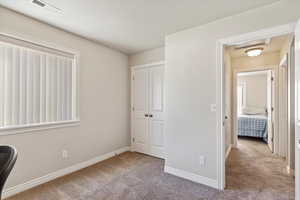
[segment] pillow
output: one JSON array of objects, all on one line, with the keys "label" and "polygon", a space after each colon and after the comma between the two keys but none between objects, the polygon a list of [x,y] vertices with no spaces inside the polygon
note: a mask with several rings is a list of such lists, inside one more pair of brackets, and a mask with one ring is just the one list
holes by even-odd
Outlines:
[{"label": "pillow", "polygon": [[242,113],[248,115],[255,115],[262,114],[266,114],[265,108],[250,107],[246,107],[242,109]]}]

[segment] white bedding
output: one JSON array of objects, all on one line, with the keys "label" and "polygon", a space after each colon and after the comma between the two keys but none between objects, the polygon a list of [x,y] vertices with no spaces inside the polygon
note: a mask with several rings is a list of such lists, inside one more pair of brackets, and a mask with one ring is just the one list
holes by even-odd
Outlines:
[{"label": "white bedding", "polygon": [[265,115],[247,115],[241,114],[237,116],[240,117],[253,118],[266,119],[267,119],[267,116]]},{"label": "white bedding", "polygon": [[256,107],[246,107],[242,109],[242,113],[246,115],[264,115],[266,112],[266,108]]}]

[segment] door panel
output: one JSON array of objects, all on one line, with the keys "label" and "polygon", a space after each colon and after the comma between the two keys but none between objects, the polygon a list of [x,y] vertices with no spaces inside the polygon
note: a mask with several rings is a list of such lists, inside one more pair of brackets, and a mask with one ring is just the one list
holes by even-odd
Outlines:
[{"label": "door panel", "polygon": [[150,153],[155,156],[163,158],[164,156],[164,101],[163,97],[164,97],[163,91],[164,85],[164,68],[162,64],[161,66],[153,67],[149,69],[149,86],[150,94],[149,111],[150,115],[149,120],[149,135],[151,139],[150,140]]},{"label": "door panel", "polygon": [[133,138],[133,149],[138,152],[145,153],[147,153],[149,148],[148,125],[148,120],[145,114],[148,113],[148,70],[146,69],[138,69],[134,71],[134,78],[132,87],[133,95],[133,109],[134,109],[132,114],[133,120],[132,124]]},{"label": "door panel", "polygon": [[159,120],[151,120],[150,124],[151,144],[150,149],[151,147],[151,155],[162,158],[164,157],[164,122]]},{"label": "door panel", "polygon": [[163,111],[163,68],[161,67],[155,67],[157,68],[152,68],[150,72],[151,73],[150,75],[151,97],[151,107],[152,111],[156,111],[161,112]]},{"label": "door panel", "polygon": [[162,148],[164,145],[164,139],[163,135],[164,123],[162,121],[158,121],[152,120],[152,124],[151,129],[152,127],[152,132],[153,132],[157,133],[153,135],[151,139],[152,139],[152,145],[156,147]]},{"label": "door panel", "polygon": [[134,138],[135,150],[142,153],[147,153],[148,149],[147,150],[148,143],[147,145],[148,140],[147,133],[147,120],[144,119],[144,117],[139,117],[141,118],[136,117],[134,121],[134,130],[135,136]]},{"label": "door panel", "polygon": [[164,70],[163,66],[160,66],[156,67],[150,68],[150,88],[149,86],[150,92],[150,111],[153,115],[155,113],[154,117],[163,119],[163,111],[164,107],[163,90],[164,84],[163,80],[164,76]]},{"label": "door panel", "polygon": [[148,73],[146,69],[138,69],[140,70],[136,70],[134,74],[134,108],[136,112],[143,112],[147,111],[148,97],[147,92],[148,94]]}]

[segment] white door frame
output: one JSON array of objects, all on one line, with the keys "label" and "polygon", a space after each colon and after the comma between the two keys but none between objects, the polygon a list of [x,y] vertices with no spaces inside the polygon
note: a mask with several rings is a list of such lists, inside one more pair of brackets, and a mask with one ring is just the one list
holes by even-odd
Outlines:
[{"label": "white door frame", "polygon": [[233,70],[233,84],[232,99],[233,97],[232,103],[233,109],[232,107],[233,131],[233,142],[232,146],[237,149],[238,133],[237,135],[238,126],[237,119],[238,121],[237,114],[237,90],[236,92],[237,84],[237,74],[243,72],[250,72],[265,71],[272,70],[274,74],[275,80],[275,116],[275,123],[274,134],[275,132],[274,139],[275,137],[274,144],[274,153],[276,153],[278,148],[278,143],[276,139],[278,138],[278,135],[276,135],[278,132],[278,111],[277,113],[278,107],[278,94],[277,90],[278,86],[277,77],[278,72],[277,71],[276,65],[264,65],[266,66],[258,67],[260,66],[252,67],[248,67],[236,69]]},{"label": "white door frame", "polygon": [[131,81],[130,90],[131,99],[130,108],[130,132],[131,138],[130,143],[131,151],[135,151],[133,143],[134,138],[134,134],[132,130],[133,124],[133,118],[134,104],[132,95],[134,94],[133,88],[134,70],[138,69],[147,68],[153,67],[161,65],[163,65],[166,63],[163,61],[158,61],[160,62],[155,62],[146,64],[131,66],[130,69],[130,83]]},{"label": "white door frame", "polygon": [[216,102],[217,130],[216,134],[217,136],[217,174],[218,188],[223,191],[225,187],[225,135],[223,127],[223,123],[225,115],[224,110],[223,112],[224,106],[224,102],[225,98],[224,89],[225,78],[224,73],[225,68],[224,57],[224,47],[227,45],[234,45],[252,41],[274,37],[287,34],[294,33],[296,23],[292,23],[288,24],[270,28],[261,30],[240,35],[218,40],[216,46],[216,79],[217,83],[216,88]]},{"label": "white door frame", "polygon": [[[281,115],[283,120],[278,121],[278,130],[280,133],[285,132],[288,134],[282,134],[278,137],[283,139],[279,141],[278,152],[277,152],[279,156],[282,156],[286,158],[287,162],[287,169],[290,174],[290,170],[288,167],[289,165],[289,144],[290,132],[288,129],[288,120],[289,112],[288,108],[289,102],[289,83],[290,81],[288,76],[290,65],[288,57],[290,56],[289,49],[287,54],[286,52],[280,62],[278,69],[278,80],[279,84],[278,93],[278,114],[280,117]],[[290,40],[287,44],[291,45]]]}]

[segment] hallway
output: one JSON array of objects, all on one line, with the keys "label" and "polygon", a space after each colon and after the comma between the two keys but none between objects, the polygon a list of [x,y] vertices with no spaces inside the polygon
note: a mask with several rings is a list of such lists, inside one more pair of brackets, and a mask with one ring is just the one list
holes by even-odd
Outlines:
[{"label": "hallway", "polygon": [[266,144],[260,141],[251,139],[243,139],[239,138],[238,143],[238,149],[233,148],[226,162],[226,191],[225,195],[233,192],[240,195],[238,199],[244,199],[243,196],[247,199],[266,200],[290,200],[294,199],[294,178],[286,173],[285,161],[282,159],[272,155]]}]

